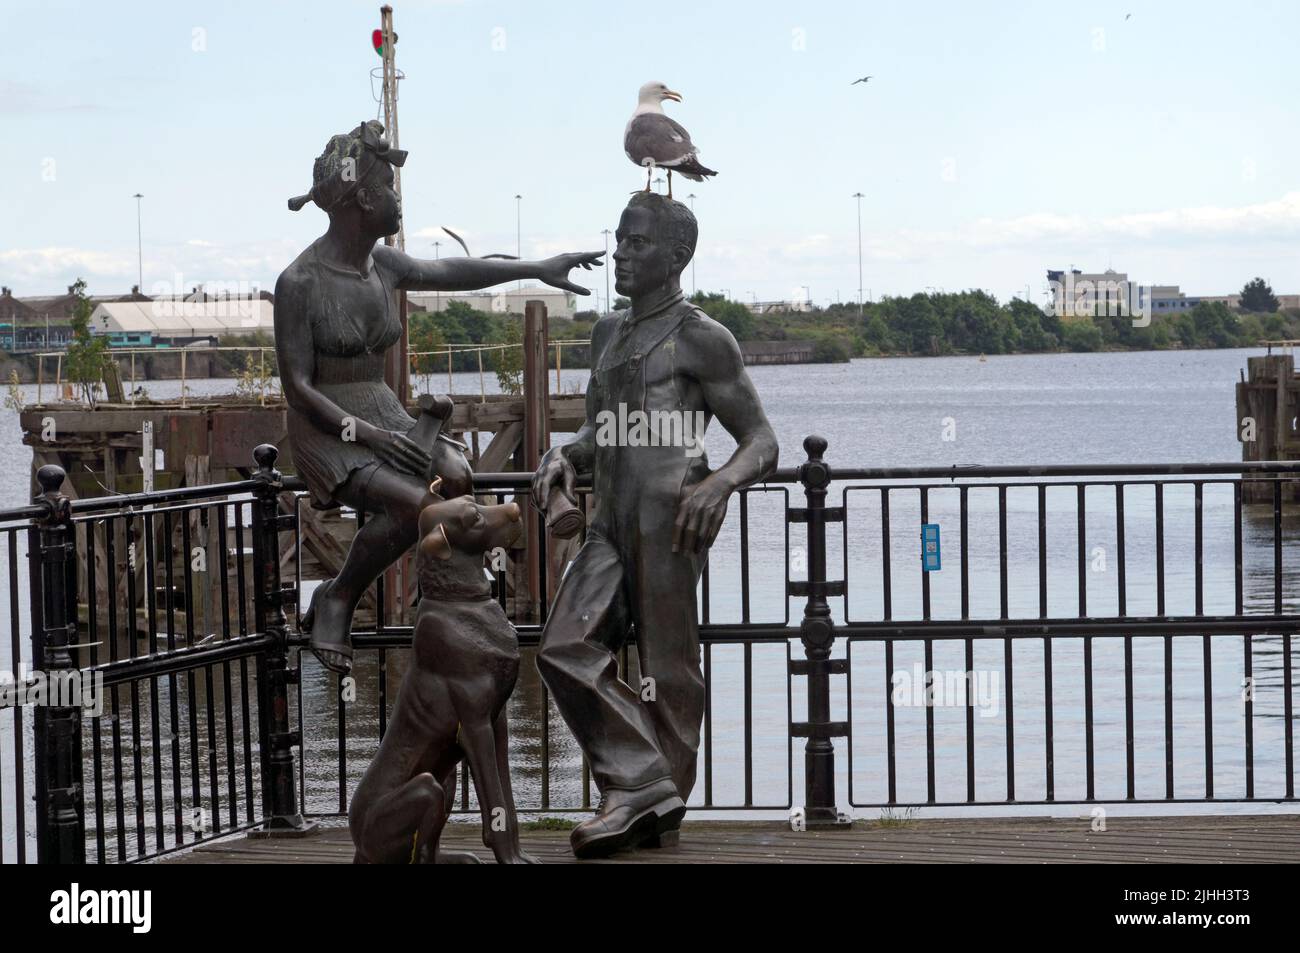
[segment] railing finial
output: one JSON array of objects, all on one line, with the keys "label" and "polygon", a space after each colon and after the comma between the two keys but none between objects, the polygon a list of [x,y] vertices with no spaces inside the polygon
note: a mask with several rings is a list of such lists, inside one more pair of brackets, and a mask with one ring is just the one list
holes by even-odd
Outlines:
[{"label": "railing finial", "polygon": [[66,473],[59,465],[48,464],[39,468],[35,476],[45,495],[57,494],[66,478]]},{"label": "railing finial", "polygon": [[266,471],[273,471],[278,455],[278,450],[273,444],[260,444],[253,451],[253,459],[258,465],[259,469]]}]

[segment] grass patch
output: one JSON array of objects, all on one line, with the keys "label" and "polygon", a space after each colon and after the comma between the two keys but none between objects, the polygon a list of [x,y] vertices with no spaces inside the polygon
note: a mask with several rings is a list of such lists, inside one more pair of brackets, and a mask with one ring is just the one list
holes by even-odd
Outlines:
[{"label": "grass patch", "polygon": [[554,817],[544,817],[536,820],[523,822],[520,829],[527,831],[566,831],[577,827],[577,822],[566,818]]},{"label": "grass patch", "polygon": [[919,809],[915,807],[909,807],[899,812],[889,808],[882,809],[880,816],[874,826],[885,828],[901,828],[910,825],[916,818]]}]

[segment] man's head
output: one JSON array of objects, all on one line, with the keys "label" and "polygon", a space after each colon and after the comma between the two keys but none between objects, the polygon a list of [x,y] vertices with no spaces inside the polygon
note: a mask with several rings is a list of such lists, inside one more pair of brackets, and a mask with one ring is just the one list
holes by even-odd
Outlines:
[{"label": "man's head", "polygon": [[289,208],[296,211],[312,200],[334,219],[343,216],[356,218],[358,227],[365,233],[381,237],[397,233],[401,220],[400,200],[394,188],[395,178],[394,168],[404,165],[407,152],[389,147],[382,124],[372,120],[361,124],[350,133],[332,136],[323,152],[315,161],[313,169],[313,186],[308,194],[289,200]]},{"label": "man's head", "polygon": [[676,288],[681,272],[693,257],[698,233],[697,221],[688,206],[655,193],[639,192],[633,195],[622,215],[616,234],[617,246],[613,256],[615,272],[615,287],[619,294],[635,299],[663,288]]}]

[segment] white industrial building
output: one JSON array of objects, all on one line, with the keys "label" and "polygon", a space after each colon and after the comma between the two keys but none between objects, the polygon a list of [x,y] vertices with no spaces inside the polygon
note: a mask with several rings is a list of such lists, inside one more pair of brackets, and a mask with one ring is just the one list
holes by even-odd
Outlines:
[{"label": "white industrial building", "polygon": [[219,338],[232,335],[249,335],[260,331],[268,335],[274,335],[274,305],[268,300],[230,299],[200,302],[164,299],[155,301],[107,302],[99,304],[92,313],[90,327],[92,334],[106,336],[114,346],[152,346],[163,345],[182,346],[195,343],[215,343]]},{"label": "white industrial building", "polygon": [[485,292],[408,292],[408,302],[431,312],[439,312],[455,301],[464,302],[474,309],[488,313],[505,313],[524,314],[526,301],[539,300],[545,304],[549,317],[572,318],[576,312],[576,294],[544,286],[527,286],[522,289],[513,286]]}]

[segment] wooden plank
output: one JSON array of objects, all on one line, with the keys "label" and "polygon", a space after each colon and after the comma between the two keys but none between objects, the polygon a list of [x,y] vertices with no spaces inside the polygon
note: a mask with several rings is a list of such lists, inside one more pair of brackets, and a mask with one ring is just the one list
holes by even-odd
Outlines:
[{"label": "wooden plank", "polygon": [[494,437],[487,450],[483,452],[475,469],[483,473],[502,472],[517,450],[523,438],[524,427],[521,421],[509,425]]},{"label": "wooden plank", "polygon": [[[896,827],[861,821],[850,830],[794,832],[780,822],[686,822],[678,849],[627,851],[603,862],[630,864],[737,863],[1218,863],[1228,859],[1254,863],[1295,862],[1300,858],[1300,829],[1293,815],[1111,818],[1108,832],[1092,832],[1088,818],[960,819],[910,821]],[[354,852],[346,827],[332,817],[318,834],[302,839],[249,839],[240,835],[164,859],[168,863],[349,863]],[[566,831],[524,831],[521,838],[525,848],[546,863],[574,863]],[[477,819],[466,818],[449,824],[442,841],[448,849],[470,850],[489,863],[492,855],[483,848]]]}]

